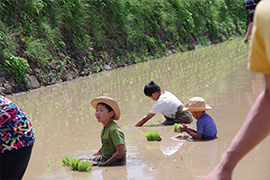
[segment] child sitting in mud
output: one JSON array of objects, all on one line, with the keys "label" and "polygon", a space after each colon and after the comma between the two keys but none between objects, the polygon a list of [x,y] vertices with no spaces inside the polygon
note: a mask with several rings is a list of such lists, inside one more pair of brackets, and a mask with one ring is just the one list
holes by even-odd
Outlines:
[{"label": "child sitting in mud", "polygon": [[192,121],[192,116],[187,112],[182,111],[183,107],[183,105],[181,101],[175,96],[171,93],[167,91],[161,91],[161,89],[158,84],[157,85],[156,83],[152,81],[144,86],[144,94],[153,100],[156,101],[154,105],[148,114],[141,118],[134,126],[141,126],[144,124],[154,116],[158,114],[162,113],[165,118],[165,120],[159,125],[173,125],[176,123],[191,123]]},{"label": "child sitting in mud", "polygon": [[126,165],[126,150],[124,133],[117,124],[112,120],[118,120],[120,117],[120,110],[118,105],[111,97],[101,96],[96,98],[91,101],[91,105],[96,109],[95,115],[98,121],[103,124],[103,128],[101,134],[102,147],[91,157],[87,158],[81,158],[81,160],[90,160],[95,167],[95,165],[99,166],[105,166]]},{"label": "child sitting in mud", "polygon": [[[191,128],[184,124],[181,124],[184,126],[179,126],[179,131],[187,132],[187,133],[195,139],[209,140],[214,139],[216,138],[217,130],[216,125],[212,117],[205,112],[207,110],[213,109],[207,104],[206,104],[204,99],[200,97],[194,97],[190,99],[188,105],[187,103],[183,109],[183,111],[189,111],[196,120],[197,118],[197,124],[196,122],[197,127],[197,131]],[[182,136],[181,134],[175,137],[176,138]]]}]

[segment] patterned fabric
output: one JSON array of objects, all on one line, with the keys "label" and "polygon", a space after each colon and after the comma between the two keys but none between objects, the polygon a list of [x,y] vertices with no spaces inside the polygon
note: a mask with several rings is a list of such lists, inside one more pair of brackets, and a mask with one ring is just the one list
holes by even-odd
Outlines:
[{"label": "patterned fabric", "polygon": [[25,112],[14,103],[8,99],[2,96],[0,96],[0,149],[1,153],[4,153],[4,151],[10,151],[13,149],[17,149],[28,146],[33,144],[35,139],[34,132],[31,121]]}]

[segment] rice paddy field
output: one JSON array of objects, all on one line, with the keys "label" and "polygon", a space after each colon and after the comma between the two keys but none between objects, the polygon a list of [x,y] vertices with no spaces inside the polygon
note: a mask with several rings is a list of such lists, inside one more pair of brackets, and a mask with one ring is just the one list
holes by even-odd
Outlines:
[{"label": "rice paddy field", "polygon": [[[250,107],[264,86],[262,75],[253,73],[247,70],[248,54],[248,46],[244,44],[243,38],[163,58],[157,59],[127,67],[97,74],[69,82],[8,97],[21,107],[29,115],[32,120],[36,135],[36,141],[32,152],[32,156],[25,174],[24,179],[46,179],[55,180],[68,179],[72,180],[81,179],[130,179],[134,180],[153,179],[159,180],[168,179],[192,180],[203,179],[215,166],[219,162],[220,156],[228,147],[232,139],[242,124]],[[215,120],[218,130],[218,138],[212,141],[200,141],[176,140],[171,138],[180,132],[174,132],[174,126],[151,126],[165,118],[161,115],[157,115],[142,127],[133,128],[134,124],[152,108],[154,101],[144,95],[143,90],[145,84],[152,80],[160,85],[162,90],[170,91],[186,104],[191,97],[198,96],[203,97],[213,109],[208,112]],[[121,109],[121,118],[117,122],[124,132],[127,150],[127,166],[107,167],[94,167],[88,172],[80,172],[72,171],[67,167],[62,165],[61,158],[67,156],[75,157],[91,155],[101,147],[100,136],[102,125],[95,120],[94,110],[90,103],[92,99],[101,95],[110,96],[118,102]],[[270,179],[270,142],[268,137],[247,155],[237,166],[233,175],[233,179]],[[145,135],[147,131],[159,132],[162,137],[162,141],[148,141]],[[196,128],[196,121],[192,122],[191,127]]]}]

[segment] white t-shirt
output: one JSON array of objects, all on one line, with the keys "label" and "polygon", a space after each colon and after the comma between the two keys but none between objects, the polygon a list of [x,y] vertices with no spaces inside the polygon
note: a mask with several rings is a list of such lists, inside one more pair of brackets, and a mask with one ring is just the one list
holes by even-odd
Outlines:
[{"label": "white t-shirt", "polygon": [[171,93],[167,91],[164,91],[164,92],[155,103],[151,110],[150,109],[150,113],[157,114],[161,114],[162,112],[163,116],[165,116],[169,118],[175,118],[178,107],[181,105],[183,106],[183,104],[176,96]]}]

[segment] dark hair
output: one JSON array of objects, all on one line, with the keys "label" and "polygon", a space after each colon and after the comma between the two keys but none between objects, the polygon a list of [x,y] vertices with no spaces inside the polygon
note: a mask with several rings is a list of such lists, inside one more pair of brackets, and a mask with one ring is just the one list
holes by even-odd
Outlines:
[{"label": "dark hair", "polygon": [[250,3],[252,4],[247,4],[245,7],[246,10],[252,9],[256,7],[256,4],[254,3]]},{"label": "dark hair", "polygon": [[160,86],[154,82],[152,80],[151,82],[146,84],[144,88],[144,94],[147,96],[152,96],[153,93],[157,92],[161,92]]},{"label": "dark hair", "polygon": [[108,111],[109,112],[113,111],[113,109],[108,105],[104,103],[101,102],[97,104],[97,105],[101,104],[99,105],[104,105],[105,107]]}]

